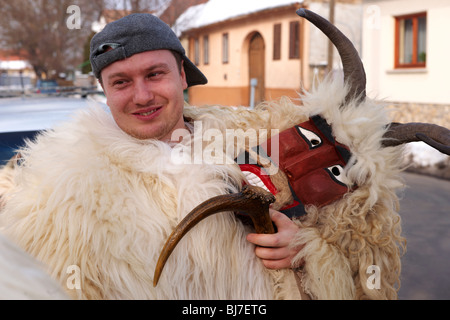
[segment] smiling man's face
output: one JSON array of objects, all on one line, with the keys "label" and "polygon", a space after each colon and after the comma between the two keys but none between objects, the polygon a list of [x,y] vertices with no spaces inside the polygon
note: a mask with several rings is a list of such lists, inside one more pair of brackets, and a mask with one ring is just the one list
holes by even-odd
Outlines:
[{"label": "smiling man's face", "polygon": [[183,90],[187,88],[186,76],[183,67],[179,68],[174,55],[168,50],[155,50],[136,54],[126,59],[117,61],[106,67],[101,71],[102,86],[107,99],[107,103],[116,122],[121,129],[130,135],[139,139],[147,139],[151,138],[168,141],[173,131],[185,127],[183,117],[184,97]]}]

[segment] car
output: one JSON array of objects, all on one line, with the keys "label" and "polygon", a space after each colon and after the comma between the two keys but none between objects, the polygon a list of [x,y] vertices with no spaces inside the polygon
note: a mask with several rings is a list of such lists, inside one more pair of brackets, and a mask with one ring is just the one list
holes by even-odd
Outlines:
[{"label": "car", "polygon": [[57,80],[45,79],[38,79],[36,83],[36,93],[48,94],[52,94],[57,93],[59,92]]},{"label": "car", "polygon": [[25,139],[33,139],[37,134],[43,130],[49,129],[58,123],[69,119],[77,110],[85,109],[95,103],[99,103],[107,109],[104,99],[90,96],[86,98],[46,96],[37,96],[32,97],[17,97],[0,99],[0,166],[6,164],[15,154],[18,148],[24,145]]}]

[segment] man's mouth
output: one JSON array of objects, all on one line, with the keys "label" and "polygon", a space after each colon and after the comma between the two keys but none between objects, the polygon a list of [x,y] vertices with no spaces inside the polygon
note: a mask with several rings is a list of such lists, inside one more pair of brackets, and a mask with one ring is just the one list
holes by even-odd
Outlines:
[{"label": "man's mouth", "polygon": [[140,113],[137,114],[144,116],[147,116],[153,113],[159,109],[155,109],[148,112]]},{"label": "man's mouth", "polygon": [[142,120],[149,120],[151,119],[158,114],[159,114],[158,111],[162,110],[162,107],[156,107],[156,108],[141,110],[143,111],[138,111],[133,113],[133,115],[134,115]]}]

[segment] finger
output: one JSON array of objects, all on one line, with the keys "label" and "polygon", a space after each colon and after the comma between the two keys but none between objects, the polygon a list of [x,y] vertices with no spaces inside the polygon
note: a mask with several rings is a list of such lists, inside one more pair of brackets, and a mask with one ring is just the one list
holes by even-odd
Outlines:
[{"label": "finger", "polygon": [[287,246],[290,242],[293,236],[298,230],[298,228],[292,220],[281,212],[271,209],[270,210],[271,219],[277,227],[277,233],[273,234],[258,234],[252,233],[247,236],[247,240],[252,243],[259,246],[272,247],[280,247]]},{"label": "finger", "polygon": [[275,247],[273,248],[282,247],[288,244],[285,244],[281,243],[280,238],[278,233],[274,234],[261,234],[251,233],[247,235],[247,240],[252,243],[258,246],[265,247]]},{"label": "finger", "polygon": [[290,256],[290,252],[285,247],[279,248],[273,248],[261,247],[257,247],[256,246],[255,251],[256,256],[262,259],[271,260],[279,260],[287,258]]},{"label": "finger", "polygon": [[270,216],[272,221],[274,222],[278,229],[282,228],[281,229],[289,227],[292,225],[292,221],[289,217],[282,213],[273,209],[269,209]]},{"label": "finger", "polygon": [[286,259],[276,260],[262,260],[263,263],[266,268],[271,269],[281,269],[290,268],[291,266],[291,260],[288,258],[284,258]]}]

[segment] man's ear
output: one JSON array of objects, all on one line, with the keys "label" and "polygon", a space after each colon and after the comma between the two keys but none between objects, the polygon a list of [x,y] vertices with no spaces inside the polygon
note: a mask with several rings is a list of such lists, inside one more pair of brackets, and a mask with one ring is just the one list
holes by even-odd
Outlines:
[{"label": "man's ear", "polygon": [[187,82],[186,75],[184,67],[184,60],[181,60],[181,71],[180,73],[182,82],[183,90],[187,89],[188,85]]},{"label": "man's ear", "polygon": [[98,82],[101,86],[103,91],[105,91],[105,89],[103,85],[103,82],[100,74],[100,78],[97,79]]},{"label": "man's ear", "polygon": [[97,80],[99,83],[101,87],[106,98],[106,103],[108,106],[108,97],[107,93],[105,89],[105,87],[102,80],[101,75],[100,73],[100,78],[97,79]]}]

